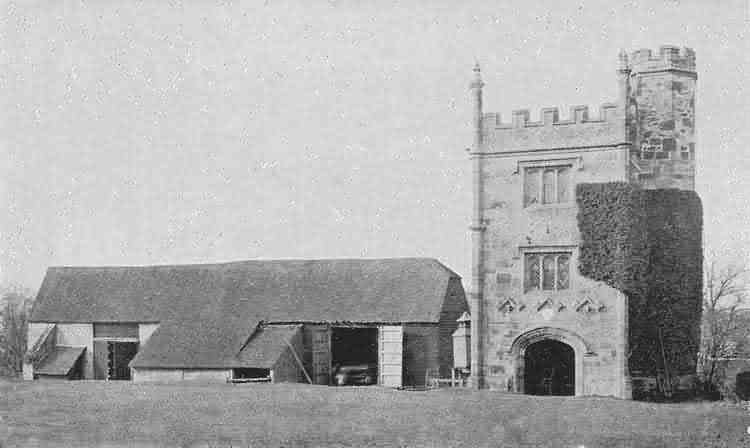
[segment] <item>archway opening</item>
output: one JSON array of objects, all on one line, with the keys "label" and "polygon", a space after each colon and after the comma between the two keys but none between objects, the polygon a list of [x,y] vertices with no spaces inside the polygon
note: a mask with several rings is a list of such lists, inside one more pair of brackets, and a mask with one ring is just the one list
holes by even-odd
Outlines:
[{"label": "archway opening", "polygon": [[524,393],[534,395],[575,395],[575,356],[573,348],[566,344],[555,340],[546,339],[531,344],[525,349],[524,358]]}]

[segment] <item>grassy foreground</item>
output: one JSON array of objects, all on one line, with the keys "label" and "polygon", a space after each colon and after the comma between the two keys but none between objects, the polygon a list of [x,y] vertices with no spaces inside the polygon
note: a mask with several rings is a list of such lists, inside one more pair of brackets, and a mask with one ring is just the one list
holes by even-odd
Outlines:
[{"label": "grassy foreground", "polygon": [[584,398],[534,397],[485,391],[441,390],[422,392],[397,391],[375,387],[339,388],[293,384],[279,385],[138,384],[127,382],[76,381],[72,382],[0,382],[0,446],[188,446],[192,447],[339,446],[480,447],[484,446],[521,447],[661,447],[750,446],[750,436],[746,433],[750,417],[742,408],[719,403],[656,404],[595,397]]}]

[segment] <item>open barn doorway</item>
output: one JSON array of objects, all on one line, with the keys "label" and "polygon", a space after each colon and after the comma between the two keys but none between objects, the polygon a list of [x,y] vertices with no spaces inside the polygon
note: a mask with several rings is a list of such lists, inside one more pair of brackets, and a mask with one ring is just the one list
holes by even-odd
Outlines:
[{"label": "open barn doorway", "polygon": [[333,381],[335,385],[371,385],[377,383],[378,373],[378,329],[374,327],[333,327],[331,333],[331,364],[333,368]]},{"label": "open barn doorway", "polygon": [[107,346],[108,372],[108,379],[113,380],[131,380],[131,372],[129,366],[130,361],[134,358],[138,350],[138,343],[132,342],[120,342],[110,341]]},{"label": "open barn doorway", "polygon": [[526,348],[524,356],[524,393],[534,395],[574,395],[575,389],[575,372],[574,351],[572,347],[560,341],[545,339],[530,345]]},{"label": "open barn doorway", "polygon": [[129,363],[134,358],[137,353],[139,345],[138,342],[110,340],[94,339],[94,378],[106,380],[131,380],[131,374]]}]

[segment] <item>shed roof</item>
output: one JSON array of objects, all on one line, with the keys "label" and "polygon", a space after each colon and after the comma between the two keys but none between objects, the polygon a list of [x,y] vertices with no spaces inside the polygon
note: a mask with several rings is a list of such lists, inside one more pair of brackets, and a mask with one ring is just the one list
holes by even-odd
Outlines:
[{"label": "shed roof", "polygon": [[73,367],[85,350],[85,347],[56,346],[40,363],[34,370],[35,374],[43,375],[64,376],[68,376]]},{"label": "shed roof", "polygon": [[288,349],[292,346],[292,338],[301,330],[301,325],[270,325],[261,327],[251,338],[238,355],[239,362],[242,367],[257,368],[273,368],[280,356]]}]

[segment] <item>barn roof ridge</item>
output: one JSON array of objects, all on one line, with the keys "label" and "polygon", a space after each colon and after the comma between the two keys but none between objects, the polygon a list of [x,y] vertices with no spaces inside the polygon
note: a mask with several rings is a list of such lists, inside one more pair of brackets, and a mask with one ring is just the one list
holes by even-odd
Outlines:
[{"label": "barn roof ridge", "polygon": [[200,263],[181,263],[149,264],[117,265],[57,265],[49,266],[47,271],[54,270],[79,270],[102,271],[129,269],[181,269],[221,267],[227,267],[233,265],[240,265],[258,263],[276,263],[280,264],[289,263],[314,263],[337,262],[377,262],[400,261],[404,262],[411,261],[432,261],[457,277],[461,276],[435,257],[415,257],[343,257],[321,258],[299,258],[295,257],[287,258],[264,258],[244,259],[224,261]]}]

